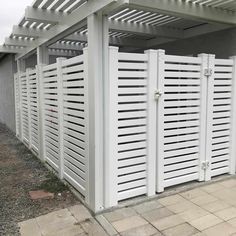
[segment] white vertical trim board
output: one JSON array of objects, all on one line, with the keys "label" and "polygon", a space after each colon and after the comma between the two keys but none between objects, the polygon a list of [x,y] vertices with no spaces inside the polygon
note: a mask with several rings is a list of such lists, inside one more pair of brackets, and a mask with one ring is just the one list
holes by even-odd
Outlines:
[{"label": "white vertical trim board", "polygon": [[20,135],[20,127],[21,123],[20,116],[20,89],[18,73],[14,74],[14,89],[15,105],[15,119],[16,131],[16,135],[19,139]]}]

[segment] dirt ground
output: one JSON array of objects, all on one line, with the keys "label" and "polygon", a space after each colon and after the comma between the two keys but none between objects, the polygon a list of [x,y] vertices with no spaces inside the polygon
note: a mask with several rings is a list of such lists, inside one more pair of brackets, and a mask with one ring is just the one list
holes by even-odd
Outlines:
[{"label": "dirt ground", "polygon": [[[75,196],[69,191],[67,187],[63,184],[47,169],[44,166],[4,125],[0,124],[0,235],[2,236],[19,235],[19,230],[17,226],[17,223],[27,219],[33,218],[46,213],[71,206],[79,203]],[[29,191],[40,189],[56,193],[54,199],[46,200],[31,200],[29,196]]]}]

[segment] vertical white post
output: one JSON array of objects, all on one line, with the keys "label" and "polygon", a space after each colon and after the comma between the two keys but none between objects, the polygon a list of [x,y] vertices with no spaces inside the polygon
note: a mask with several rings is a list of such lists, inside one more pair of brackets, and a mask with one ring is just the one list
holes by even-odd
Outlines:
[{"label": "vertical white post", "polygon": [[105,155],[106,159],[105,164],[105,206],[106,208],[118,205],[118,47],[109,47],[109,80],[105,82],[105,92],[107,96],[105,100],[105,106],[106,110],[105,117],[106,122],[105,139],[105,149],[106,153]]},{"label": "vertical white post", "polygon": [[63,85],[62,66],[62,61],[66,59],[64,58],[57,58],[57,70],[58,88],[58,114],[59,132],[59,178],[62,179],[64,178],[64,113],[63,94]]},{"label": "vertical white post", "polygon": [[44,121],[45,123],[44,114],[44,110],[45,112],[44,105],[44,95],[43,76],[43,67],[49,63],[49,58],[48,51],[47,47],[43,46],[41,46],[37,48],[37,65],[36,69],[37,73],[38,95],[38,108],[39,116],[38,120],[39,140],[39,158],[43,161],[45,161],[46,154],[45,151],[45,128]]},{"label": "vertical white post", "polygon": [[30,150],[32,147],[32,134],[31,127],[32,129],[31,124],[31,104],[30,89],[29,77],[30,69],[28,69],[30,68],[26,69],[26,76],[27,92],[27,99],[28,115],[28,132],[29,138],[28,142],[30,143],[28,143]]},{"label": "vertical white post", "polygon": [[208,79],[206,75],[206,71],[208,70],[208,54],[201,54],[197,55],[201,58],[201,70],[200,95],[200,109],[201,107],[200,116],[200,126],[199,145],[200,149],[199,158],[199,181],[204,181],[205,179],[205,171],[203,168],[203,163],[205,163],[206,159],[206,149],[207,121],[207,104],[208,84]]},{"label": "vertical white post", "polygon": [[100,13],[89,15],[88,20],[88,71],[87,75],[89,92],[88,98],[89,108],[89,180],[89,207],[95,212],[101,211],[104,207],[104,153],[105,155],[104,148],[105,143],[104,140],[104,128],[105,124],[104,113],[104,102],[105,98],[104,91],[104,85],[106,78],[108,75],[108,35],[108,17],[104,16]]},{"label": "vertical white post", "polygon": [[19,85],[19,118],[20,116],[19,123],[20,121],[19,130],[19,137],[22,142],[23,139],[23,130],[22,113],[22,96],[21,79],[21,72],[22,74],[25,70],[25,60],[23,59],[18,59],[17,62],[17,70]]},{"label": "vertical white post", "polygon": [[144,52],[148,55],[148,76],[147,80],[148,86],[147,90],[148,98],[148,115],[147,113],[148,120],[147,124],[148,128],[147,139],[148,146],[147,165],[147,182],[148,180],[147,189],[147,196],[151,196],[155,195],[156,191],[156,164],[157,154],[156,150],[157,136],[157,121],[156,123],[157,115],[157,106],[156,101],[154,95],[157,88],[157,80],[158,76],[157,72],[157,68],[158,60],[157,62],[158,55],[156,50],[149,50]]},{"label": "vertical white post", "polygon": [[45,148],[45,125],[44,110],[45,112],[44,105],[44,91],[43,70],[43,66],[42,64],[38,64],[37,67],[38,86],[38,96],[39,116],[39,158],[44,162],[46,157]]},{"label": "vertical white post", "polygon": [[156,128],[157,136],[157,140],[156,144],[157,152],[157,172],[156,177],[157,175],[157,180],[156,184],[157,184],[156,188],[157,192],[163,192],[164,190],[164,95],[165,97],[164,90],[164,84],[165,56],[165,51],[163,50],[158,50],[157,53],[158,57],[157,58],[157,91],[162,94],[159,98],[157,104],[157,130]]},{"label": "vertical white post", "polygon": [[230,142],[231,140],[230,147],[230,174],[235,174],[236,164],[236,56],[234,56],[232,57],[233,61],[233,67],[232,86],[232,102],[231,107],[232,111],[231,116],[231,137]]},{"label": "vertical white post", "polygon": [[206,166],[205,181],[207,181],[211,180],[211,168],[212,154],[212,145],[213,137],[212,139],[213,131],[213,115],[214,95],[214,83],[215,59],[215,55],[209,54],[208,57],[208,72],[212,72],[208,74],[208,83],[207,102],[207,112],[206,110],[207,116],[206,123],[207,125],[206,130],[206,155],[205,153]]}]

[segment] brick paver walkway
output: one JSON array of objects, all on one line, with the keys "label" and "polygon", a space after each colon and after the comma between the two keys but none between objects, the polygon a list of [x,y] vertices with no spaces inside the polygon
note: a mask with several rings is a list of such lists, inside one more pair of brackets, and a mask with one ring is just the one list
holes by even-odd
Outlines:
[{"label": "brick paver walkway", "polygon": [[205,185],[186,192],[184,192],[163,198],[157,199],[133,206],[119,209],[106,213],[98,215],[94,218],[83,205],[79,205],[58,211],[23,222],[19,224],[22,236],[81,236],[85,235],[102,236],[112,235],[133,236],[158,236],[162,235],[167,236],[226,236],[230,235],[236,236],[236,178],[231,178],[220,182]]}]

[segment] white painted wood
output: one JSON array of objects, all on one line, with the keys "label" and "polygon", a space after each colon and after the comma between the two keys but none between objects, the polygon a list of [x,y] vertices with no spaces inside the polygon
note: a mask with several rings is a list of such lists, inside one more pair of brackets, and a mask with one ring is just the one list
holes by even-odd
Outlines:
[{"label": "white painted wood", "polygon": [[154,95],[157,87],[157,77],[158,79],[157,64],[158,55],[157,51],[151,50],[149,50],[144,53],[148,56],[148,62],[147,60],[148,65],[147,69],[148,79],[147,77],[148,89],[147,93],[148,95],[148,112],[147,116],[148,120],[147,125],[147,140],[148,144],[147,151],[148,149],[147,162],[147,196],[151,196],[155,195],[156,189],[156,157],[157,153],[156,146],[157,141],[156,138],[157,122],[156,124],[157,108],[156,103]]},{"label": "white painted wood", "polygon": [[232,100],[231,107],[232,105],[231,122],[231,133],[230,152],[230,174],[235,174],[236,164],[236,56],[234,56],[235,57],[232,57],[233,63],[233,67],[232,86]]},{"label": "white painted wood", "polygon": [[157,102],[157,127],[156,131],[157,139],[156,146],[157,154],[156,159],[157,157],[156,170],[156,176],[157,180],[156,185],[156,191],[159,192],[163,192],[164,190],[164,142],[163,138],[164,128],[164,80],[165,60],[165,51],[161,50],[158,50],[157,67],[157,71],[158,75],[157,76],[157,90],[161,92],[162,94],[159,98]]}]

